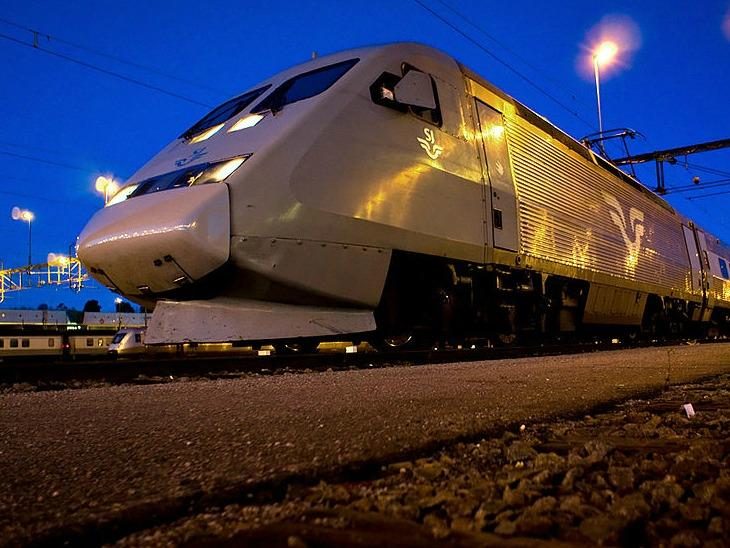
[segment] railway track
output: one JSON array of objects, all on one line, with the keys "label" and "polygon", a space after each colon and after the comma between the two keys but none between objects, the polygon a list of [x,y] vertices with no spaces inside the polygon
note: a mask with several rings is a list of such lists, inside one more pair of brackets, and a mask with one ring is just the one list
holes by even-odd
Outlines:
[{"label": "railway track", "polygon": [[[72,361],[29,359],[0,362],[0,389],[55,390],[86,387],[95,383],[116,384],[158,384],[193,378],[233,378],[244,375],[355,369],[382,367],[522,358],[540,356],[549,356],[621,349],[696,344],[696,341],[677,341],[618,343],[614,340],[608,341],[501,347],[459,348],[417,350],[346,352],[293,353],[265,355],[248,354],[201,356],[176,356]],[[703,341],[707,345],[713,341]]]}]

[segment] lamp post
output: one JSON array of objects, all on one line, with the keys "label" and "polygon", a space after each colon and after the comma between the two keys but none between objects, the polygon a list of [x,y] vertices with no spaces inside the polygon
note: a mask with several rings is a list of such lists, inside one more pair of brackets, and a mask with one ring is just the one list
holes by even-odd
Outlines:
[{"label": "lamp post", "polygon": [[599,132],[599,136],[602,136],[603,128],[600,93],[600,67],[609,64],[618,52],[618,47],[615,42],[609,41],[603,41],[594,51],[592,57],[596,88],[597,108]]},{"label": "lamp post", "polygon": [[34,219],[34,213],[26,209],[22,209],[16,206],[12,208],[11,215],[13,220],[17,220],[24,221],[28,223],[28,268],[32,263],[32,222]]},{"label": "lamp post", "polygon": [[106,205],[110,197],[111,197],[115,194],[119,187],[116,181],[112,177],[98,176],[95,182],[95,189],[99,192],[104,195],[104,204]]}]

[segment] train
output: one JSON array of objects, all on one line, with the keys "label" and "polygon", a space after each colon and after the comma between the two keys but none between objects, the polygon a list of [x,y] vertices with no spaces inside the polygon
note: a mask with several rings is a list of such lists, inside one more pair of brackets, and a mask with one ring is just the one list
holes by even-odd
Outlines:
[{"label": "train", "polygon": [[69,359],[97,358],[106,356],[113,339],[119,329],[144,326],[148,316],[143,313],[84,312],[81,324],[70,322],[67,311],[57,310],[0,309],[0,361],[18,358],[40,358]]},{"label": "train", "polygon": [[71,359],[103,357],[107,355],[109,346],[115,334],[115,330],[109,331],[61,331],[55,330],[36,330],[8,331],[0,333],[0,362],[7,359],[24,358],[48,358]]},{"label": "train", "polygon": [[622,170],[444,52],[417,43],[399,43],[355,49],[317,58],[275,75],[210,111],[132,175],[105,207],[94,214],[79,236],[76,252],[92,277],[136,302],[153,308],[146,343],[277,341],[306,345],[341,336],[397,347],[423,342],[481,339],[508,343],[524,337],[544,338],[600,331],[656,337],[727,331],[730,324],[730,248]]}]

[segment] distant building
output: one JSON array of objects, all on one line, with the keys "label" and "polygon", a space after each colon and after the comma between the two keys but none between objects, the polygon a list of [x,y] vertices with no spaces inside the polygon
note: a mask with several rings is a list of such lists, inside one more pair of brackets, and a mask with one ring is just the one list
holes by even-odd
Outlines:
[{"label": "distant building", "polygon": [[114,327],[118,329],[129,327],[146,327],[149,316],[144,313],[103,312],[84,312],[82,325],[91,328],[107,328]]},{"label": "distant building", "polygon": [[51,327],[53,326],[66,327],[69,322],[66,311],[46,310],[0,310],[0,325],[25,326],[42,326]]},{"label": "distant building", "polygon": [[146,327],[149,315],[144,313],[100,312],[85,312],[80,326],[70,322],[66,311],[56,310],[34,310],[10,309],[4,310],[0,309],[0,327],[15,329],[27,327],[68,329],[78,330],[79,328],[113,330],[130,327]]}]

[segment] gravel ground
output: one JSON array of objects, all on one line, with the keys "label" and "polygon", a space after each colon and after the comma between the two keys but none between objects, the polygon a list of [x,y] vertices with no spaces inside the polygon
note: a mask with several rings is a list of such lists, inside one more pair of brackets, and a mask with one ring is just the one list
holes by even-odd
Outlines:
[{"label": "gravel ground", "polygon": [[[231,505],[121,539],[118,546],[213,545],[286,546],[428,546],[439,544],[454,546],[508,545],[512,546],[573,545],[727,546],[730,535],[730,472],[728,465],[730,445],[730,374],[704,382],[676,386],[649,400],[634,399],[592,416],[523,425],[494,438],[448,446],[429,457],[388,464],[374,479],[291,488],[282,502],[266,505]],[[688,417],[682,405],[691,402],[696,415]]]},{"label": "gravel ground", "polygon": [[[182,382],[165,385],[106,387],[48,392],[0,394],[0,544],[109,542],[129,533],[229,503],[279,501],[288,485],[306,485],[314,479],[334,479],[354,471],[377,470],[380,465],[429,454],[440,446],[514,429],[524,422],[528,427],[519,439],[505,441],[531,441],[538,420],[589,412],[597,406],[661,389],[667,383],[684,383],[712,375],[730,372],[730,343],[686,347],[643,349],[567,356],[293,375],[267,375],[233,380]],[[567,460],[569,450],[556,448],[552,451]],[[531,461],[522,459],[522,471]],[[450,526],[448,514],[441,517]]]}]

